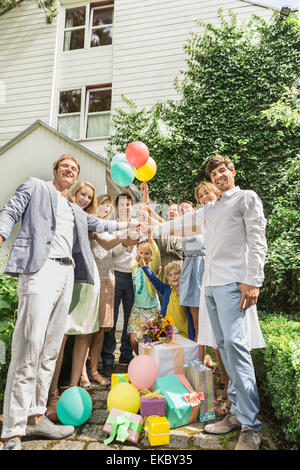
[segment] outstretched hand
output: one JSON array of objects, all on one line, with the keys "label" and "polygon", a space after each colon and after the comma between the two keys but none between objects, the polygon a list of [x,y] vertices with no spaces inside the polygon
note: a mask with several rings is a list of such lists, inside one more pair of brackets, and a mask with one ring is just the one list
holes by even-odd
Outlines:
[{"label": "outstretched hand", "polygon": [[[242,294],[240,303],[239,307],[239,311],[246,310],[253,305],[255,305],[257,302],[259,294],[260,291],[258,287],[253,286],[246,284],[240,284],[238,287]],[[244,305],[245,302],[245,307]]]},{"label": "outstretched hand", "polygon": [[143,257],[144,256],[138,255],[137,254],[136,260],[140,267],[145,267],[146,265],[145,261]]}]

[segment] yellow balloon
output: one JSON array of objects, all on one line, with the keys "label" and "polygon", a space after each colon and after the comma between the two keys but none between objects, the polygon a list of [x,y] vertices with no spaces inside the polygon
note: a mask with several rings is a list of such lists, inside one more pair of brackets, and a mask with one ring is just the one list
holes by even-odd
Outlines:
[{"label": "yellow balloon", "polygon": [[140,395],[137,389],[132,384],[121,382],[114,386],[110,391],[107,398],[107,407],[109,411],[113,408],[115,408],[130,412],[131,413],[137,413],[140,408]]},{"label": "yellow balloon", "polygon": [[146,163],[146,164],[139,168],[135,169],[135,177],[140,181],[148,181],[152,179],[155,176],[157,168],[156,163],[153,158],[149,157]]}]

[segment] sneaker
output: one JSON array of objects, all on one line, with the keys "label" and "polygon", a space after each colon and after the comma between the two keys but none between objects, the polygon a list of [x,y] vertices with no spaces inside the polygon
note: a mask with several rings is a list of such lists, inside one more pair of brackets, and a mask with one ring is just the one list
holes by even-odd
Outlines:
[{"label": "sneaker", "polygon": [[5,441],[3,446],[3,450],[21,450],[21,439],[17,438],[11,438],[6,441]]},{"label": "sneaker", "polygon": [[216,423],[206,425],[204,429],[207,433],[216,434],[225,434],[235,429],[239,429],[241,428],[241,424],[233,414],[229,413],[223,420],[219,421]]},{"label": "sneaker", "polygon": [[131,361],[133,358],[134,357],[129,358],[121,356],[120,356],[119,360],[119,364],[122,365],[128,365]]},{"label": "sneaker", "polygon": [[26,436],[30,436],[43,437],[51,439],[62,439],[71,435],[74,433],[75,429],[73,426],[61,425],[56,425],[51,422],[45,415],[37,424],[33,425],[27,425],[26,430]]},{"label": "sneaker", "polygon": [[259,432],[251,430],[247,428],[243,428],[240,433],[239,439],[237,445],[236,444],[235,450],[259,450],[261,444],[262,438],[262,434],[259,430]]}]

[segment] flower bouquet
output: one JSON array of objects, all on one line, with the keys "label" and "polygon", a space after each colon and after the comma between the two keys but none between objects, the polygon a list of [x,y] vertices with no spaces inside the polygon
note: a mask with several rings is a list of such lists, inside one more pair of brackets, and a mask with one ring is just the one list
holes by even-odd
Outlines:
[{"label": "flower bouquet", "polygon": [[175,333],[175,329],[174,322],[172,317],[167,315],[164,317],[160,314],[154,318],[141,325],[137,334],[136,340],[140,343],[146,348],[151,348],[155,342],[161,342],[159,341],[167,342],[171,342],[173,338]]}]

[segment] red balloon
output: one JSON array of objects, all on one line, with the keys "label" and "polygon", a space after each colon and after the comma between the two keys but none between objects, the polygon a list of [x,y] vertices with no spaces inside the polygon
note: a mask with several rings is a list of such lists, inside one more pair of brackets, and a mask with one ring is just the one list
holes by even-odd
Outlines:
[{"label": "red balloon", "polygon": [[139,141],[134,141],[128,145],[125,151],[126,157],[128,162],[135,168],[139,168],[144,165],[147,161],[149,157],[149,150],[147,146],[143,142]]}]

